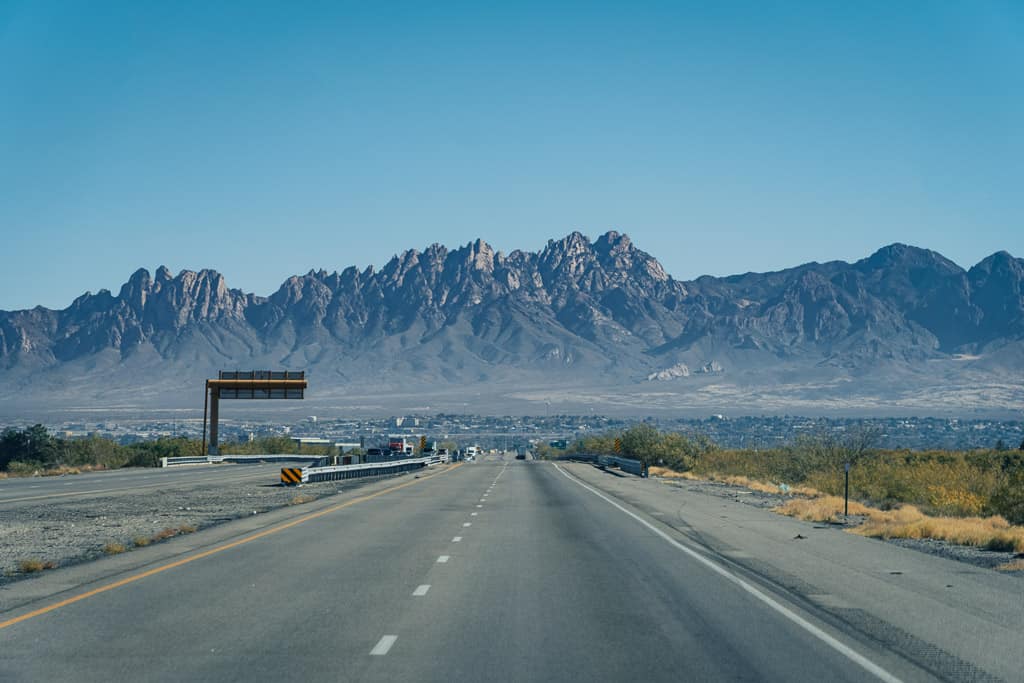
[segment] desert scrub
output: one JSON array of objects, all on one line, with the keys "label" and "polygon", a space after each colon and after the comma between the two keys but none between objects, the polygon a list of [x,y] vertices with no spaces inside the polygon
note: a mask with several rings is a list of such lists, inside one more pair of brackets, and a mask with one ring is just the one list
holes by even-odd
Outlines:
[{"label": "desert scrub", "polygon": [[40,572],[44,570],[56,568],[57,564],[51,561],[46,561],[36,558],[27,558],[19,560],[17,564],[19,571],[26,574]]},{"label": "desert scrub", "polygon": [[967,517],[929,516],[911,504],[890,511],[870,510],[868,519],[864,524],[848,531],[859,535],[885,539],[898,538],[921,539],[937,539],[960,545],[971,546],[999,551],[1024,552],[1024,527],[1011,525],[1002,516],[978,517]]},{"label": "desert scrub", "polygon": [[[773,510],[778,513],[806,521],[821,522],[839,522],[843,516],[844,510],[844,499],[834,496],[822,496],[808,499],[800,498],[788,501]],[[855,501],[849,501],[849,512],[853,515],[861,516],[870,514],[871,509]]]},{"label": "desert scrub", "polygon": [[126,550],[126,546],[121,543],[111,541],[107,543],[103,546],[103,552],[106,554],[111,555],[124,553]]},{"label": "desert scrub", "polygon": [[[1001,516],[970,517],[930,516],[911,504],[888,510],[881,510],[850,501],[850,514],[867,518],[861,525],[846,530],[852,533],[868,537],[887,539],[901,538],[912,539],[936,539],[959,545],[972,546],[990,550],[1024,552],[1024,527],[1011,525]],[[843,499],[831,496],[813,499],[795,499],[775,508],[776,512],[807,521],[826,522],[837,522],[843,517]]]}]

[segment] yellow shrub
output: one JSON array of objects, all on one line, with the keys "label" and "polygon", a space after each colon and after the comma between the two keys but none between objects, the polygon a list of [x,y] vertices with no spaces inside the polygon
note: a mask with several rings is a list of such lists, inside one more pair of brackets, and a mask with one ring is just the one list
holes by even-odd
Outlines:
[{"label": "yellow shrub", "polygon": [[[838,521],[842,518],[844,510],[844,499],[834,496],[822,496],[817,498],[805,499],[794,499],[774,509],[775,512],[807,521],[824,522],[831,522]],[[849,506],[850,515],[866,515],[870,513],[871,509],[855,501],[850,501]]]}]

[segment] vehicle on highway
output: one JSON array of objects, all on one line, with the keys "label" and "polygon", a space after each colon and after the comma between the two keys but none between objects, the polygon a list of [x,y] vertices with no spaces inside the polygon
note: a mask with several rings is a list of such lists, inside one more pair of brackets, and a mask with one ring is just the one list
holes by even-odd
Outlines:
[{"label": "vehicle on highway", "polygon": [[525,453],[521,452],[516,454],[515,459],[518,460],[524,460],[527,458],[526,457]]}]

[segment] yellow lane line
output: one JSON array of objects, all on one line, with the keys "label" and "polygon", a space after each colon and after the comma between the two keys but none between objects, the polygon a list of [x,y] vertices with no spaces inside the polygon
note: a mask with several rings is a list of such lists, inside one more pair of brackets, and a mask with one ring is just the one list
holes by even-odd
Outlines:
[{"label": "yellow lane line", "polygon": [[459,467],[464,463],[458,463],[442,472],[411,481],[351,500],[270,528],[182,559],[171,562],[131,576],[13,618],[0,622],[0,630],[86,599],[149,577],[254,541],[348,507],[398,490],[444,474]]}]

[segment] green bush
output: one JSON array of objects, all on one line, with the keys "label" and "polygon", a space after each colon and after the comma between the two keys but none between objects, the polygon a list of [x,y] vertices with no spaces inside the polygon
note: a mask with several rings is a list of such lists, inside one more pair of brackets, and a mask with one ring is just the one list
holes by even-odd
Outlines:
[{"label": "green bush", "polygon": [[991,511],[1004,517],[1012,524],[1024,524],[1024,472],[1018,471],[1005,478],[992,497],[990,504]]}]

